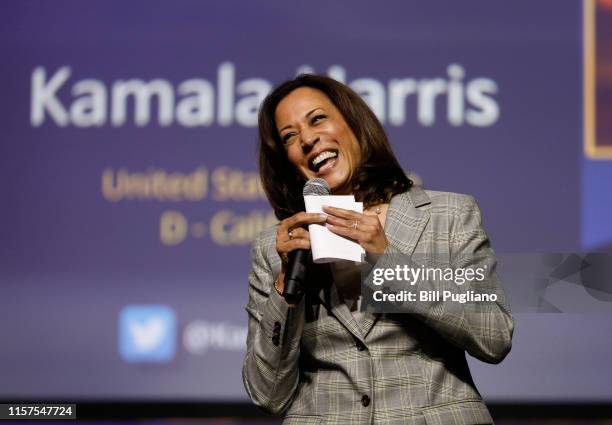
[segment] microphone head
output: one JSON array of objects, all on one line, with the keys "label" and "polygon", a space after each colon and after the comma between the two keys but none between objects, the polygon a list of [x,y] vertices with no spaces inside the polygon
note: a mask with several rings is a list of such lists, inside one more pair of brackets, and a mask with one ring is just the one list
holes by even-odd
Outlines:
[{"label": "microphone head", "polygon": [[303,191],[303,195],[306,196],[312,195],[319,196],[325,196],[330,194],[330,188],[328,184],[325,179],[321,178],[315,178],[308,180],[304,186]]}]

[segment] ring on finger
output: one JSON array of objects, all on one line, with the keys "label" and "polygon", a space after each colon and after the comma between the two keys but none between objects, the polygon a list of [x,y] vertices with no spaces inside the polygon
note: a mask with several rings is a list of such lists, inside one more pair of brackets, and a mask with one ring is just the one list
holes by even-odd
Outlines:
[{"label": "ring on finger", "polygon": [[356,230],[357,230],[358,224],[357,220],[356,222],[355,220],[352,225],[353,229]]},{"label": "ring on finger", "polygon": [[293,230],[289,230],[288,235],[290,240],[294,239],[293,238]]}]

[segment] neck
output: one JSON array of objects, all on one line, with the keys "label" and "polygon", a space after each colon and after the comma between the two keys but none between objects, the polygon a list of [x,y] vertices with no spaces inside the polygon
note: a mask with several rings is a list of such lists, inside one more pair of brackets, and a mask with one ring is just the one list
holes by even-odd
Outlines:
[{"label": "neck", "polygon": [[331,194],[334,195],[349,195],[353,194],[353,189],[350,185],[346,184],[345,184],[333,190],[331,190]]}]

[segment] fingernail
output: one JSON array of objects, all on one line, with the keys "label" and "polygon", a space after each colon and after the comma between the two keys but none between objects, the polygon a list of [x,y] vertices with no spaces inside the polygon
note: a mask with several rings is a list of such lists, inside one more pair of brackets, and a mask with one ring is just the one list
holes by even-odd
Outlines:
[{"label": "fingernail", "polygon": [[320,219],[321,221],[325,221],[326,220],[328,216],[327,214],[321,213],[320,215]]},{"label": "fingernail", "polygon": [[326,227],[330,229],[332,229],[334,226],[332,224],[326,223]]}]

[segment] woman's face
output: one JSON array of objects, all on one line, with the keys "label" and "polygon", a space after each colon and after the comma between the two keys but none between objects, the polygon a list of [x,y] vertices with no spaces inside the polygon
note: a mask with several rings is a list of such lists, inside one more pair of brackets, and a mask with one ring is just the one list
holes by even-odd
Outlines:
[{"label": "woman's face", "polygon": [[355,170],[359,166],[361,157],[359,146],[355,136],[340,112],[326,95],[321,91],[307,87],[301,87],[288,94],[278,105],[275,112],[275,119],[280,138],[284,145],[290,162],[296,167],[305,179],[318,178],[325,178],[333,194],[347,194],[351,193],[350,181]]}]

